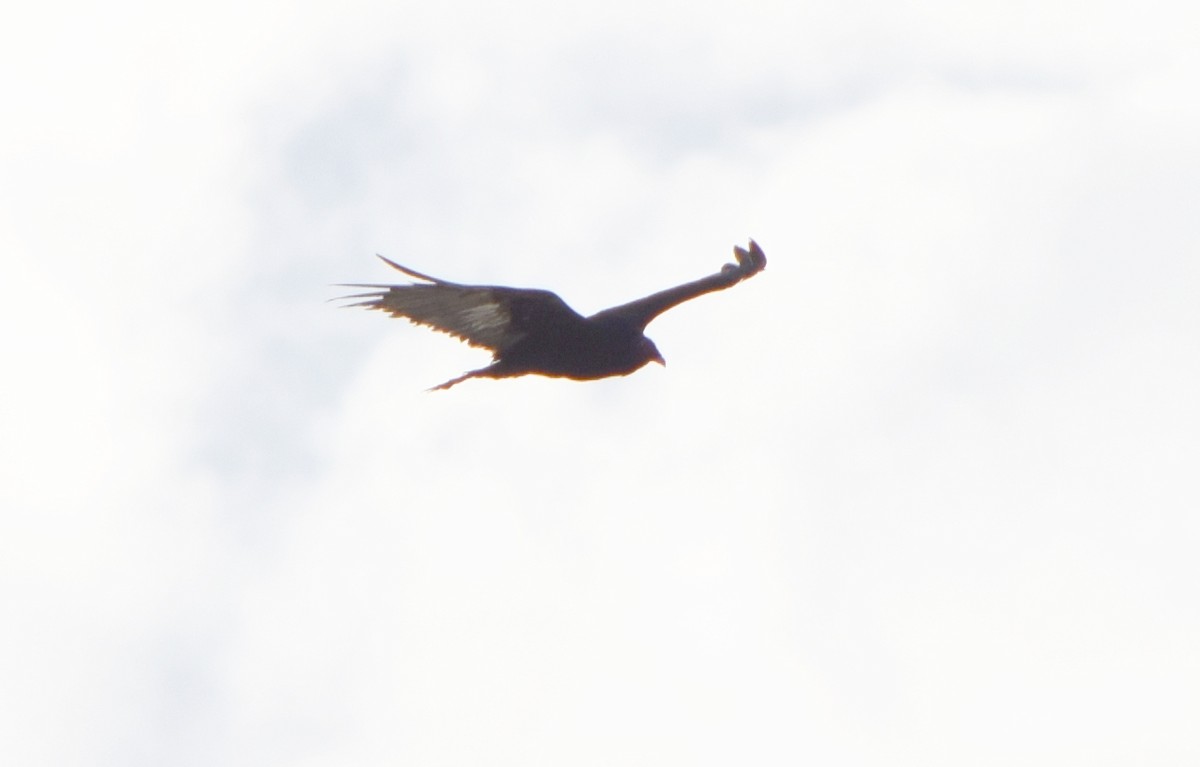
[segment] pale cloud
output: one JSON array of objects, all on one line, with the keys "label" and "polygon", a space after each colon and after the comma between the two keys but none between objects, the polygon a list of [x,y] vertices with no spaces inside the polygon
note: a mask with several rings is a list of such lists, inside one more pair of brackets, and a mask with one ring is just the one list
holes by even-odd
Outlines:
[{"label": "pale cloud", "polygon": [[[6,352],[0,598],[6,606],[0,739],[23,764],[695,763],[1072,764],[1187,759],[1197,716],[1196,505],[1196,213],[1200,183],[1193,11],[1174,5],[1017,5],[992,14],[954,4],[821,6],[647,3],[579,9],[552,3],[214,7],[186,16],[152,6],[36,12],[0,34],[11,120],[0,126],[0,237],[13,290],[0,311]],[[771,263],[755,280],[671,311],[649,328],[670,366],[592,385],[527,378],[422,392],[486,357],[429,332],[325,303],[333,282],[391,279],[373,251],[449,279],[549,287],[586,312],[713,271],[749,235],[763,243]]]}]

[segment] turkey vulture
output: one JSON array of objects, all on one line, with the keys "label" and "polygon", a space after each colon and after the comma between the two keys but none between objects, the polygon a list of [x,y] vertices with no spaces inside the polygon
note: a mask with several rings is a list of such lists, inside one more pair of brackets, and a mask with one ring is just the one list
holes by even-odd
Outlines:
[{"label": "turkey vulture", "polygon": [[343,287],[372,288],[371,292],[342,297],[363,300],[347,305],[379,310],[460,338],[469,344],[492,351],[493,363],[438,385],[431,390],[445,389],[473,377],[504,378],[530,374],[586,380],[629,374],[652,361],[666,364],[653,342],[642,334],[645,328],[655,317],[676,305],[706,293],[726,289],[764,269],[767,260],[760,246],[750,239],[748,250],[735,246],[736,264],[725,264],[719,272],[586,317],[573,311],[557,294],[543,290],[457,284],[427,276],[379,256],[387,264],[421,283],[404,285],[350,284]]}]

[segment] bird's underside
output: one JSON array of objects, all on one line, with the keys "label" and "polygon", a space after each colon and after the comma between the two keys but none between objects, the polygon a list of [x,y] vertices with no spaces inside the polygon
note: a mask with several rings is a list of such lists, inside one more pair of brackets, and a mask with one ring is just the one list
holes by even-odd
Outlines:
[{"label": "bird's underside", "polygon": [[748,250],[734,246],[736,264],[725,264],[719,272],[583,318],[554,293],[542,290],[492,286],[463,285],[430,277],[379,256],[387,264],[417,281],[407,285],[353,284],[347,287],[367,288],[371,291],[343,297],[359,300],[347,305],[379,310],[457,337],[473,346],[491,350],[494,360],[489,366],[470,372],[432,388],[444,390],[466,379],[478,377],[503,378],[532,374],[586,380],[629,374],[651,362],[665,363],[652,341],[643,334],[645,327],[662,312],[700,295],[730,287],[764,269],[767,260],[761,248],[751,239]]}]

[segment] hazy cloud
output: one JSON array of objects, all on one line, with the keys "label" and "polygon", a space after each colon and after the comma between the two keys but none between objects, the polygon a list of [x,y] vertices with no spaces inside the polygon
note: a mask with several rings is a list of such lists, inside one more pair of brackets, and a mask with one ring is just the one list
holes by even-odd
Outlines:
[{"label": "hazy cloud", "polygon": [[[0,132],[0,248],[13,289],[0,310],[5,357],[0,595],[9,622],[0,642],[0,750],[23,764],[664,764],[1176,763],[1192,755],[1197,714],[1197,406],[1196,211],[1200,202],[1195,12],[1178,5],[1019,4],[995,10],[944,3],[822,5],[651,2],[584,7],[548,3],[358,4],[334,8],[227,4],[189,13],[138,5],[31,10],[0,33],[7,119]],[[670,367],[588,385],[536,379],[468,384],[438,395],[421,390],[484,361],[480,353],[411,326],[328,304],[336,283],[392,279],[373,252],[450,279],[547,287],[588,312],[711,272],[749,235],[767,249],[768,271],[737,289],[679,307],[649,328]]]}]

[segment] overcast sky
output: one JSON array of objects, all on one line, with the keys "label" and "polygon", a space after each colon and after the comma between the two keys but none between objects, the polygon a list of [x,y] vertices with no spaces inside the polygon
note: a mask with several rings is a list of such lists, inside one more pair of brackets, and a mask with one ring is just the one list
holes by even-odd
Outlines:
[{"label": "overcast sky", "polygon": [[[0,466],[0,761],[14,765],[847,765],[1180,765],[1200,761],[1200,353],[1200,12],[1189,2],[885,3],[710,2],[290,3],[237,0],[186,12],[161,3],[25,4],[0,28],[0,247],[8,289],[0,308]],[[669,365],[595,383],[528,378],[423,390],[488,361],[486,353],[375,313],[336,308],[334,283],[394,280],[375,252],[448,280],[550,288],[585,314],[714,272],[751,236],[764,246],[769,267],[749,282],[676,308],[648,328]]]}]

